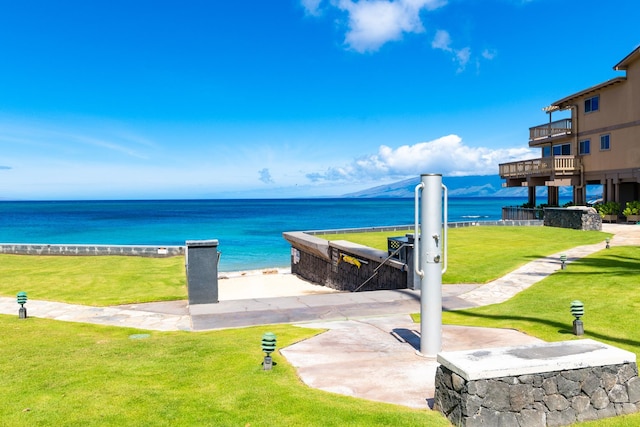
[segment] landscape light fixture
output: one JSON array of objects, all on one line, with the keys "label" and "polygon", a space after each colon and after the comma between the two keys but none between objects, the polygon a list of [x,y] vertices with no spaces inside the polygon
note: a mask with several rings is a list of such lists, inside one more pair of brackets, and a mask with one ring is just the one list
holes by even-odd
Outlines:
[{"label": "landscape light fixture", "polygon": [[560,257],[561,265],[561,269],[563,269],[563,271],[566,267],[567,255],[565,254],[561,254]]},{"label": "landscape light fixture", "polygon": [[571,302],[570,310],[572,315],[576,318],[573,322],[573,331],[574,335],[584,335],[584,328],[583,323],[580,319],[584,314],[584,305],[580,300],[575,300]]},{"label": "landscape light fixture", "polygon": [[609,249],[610,247],[610,238],[606,238],[605,240],[606,244],[606,249]]},{"label": "landscape light fixture", "polygon": [[22,291],[17,293],[17,302],[20,306],[19,313],[19,319],[26,319],[27,317],[27,313],[26,309],[24,305],[27,301],[27,296],[26,292]]},{"label": "landscape light fixture", "polygon": [[261,343],[262,345],[262,351],[266,354],[263,361],[263,370],[271,370],[273,365],[275,365],[270,354],[275,351],[276,345],[276,335],[270,332],[266,332],[268,333],[263,334]]}]

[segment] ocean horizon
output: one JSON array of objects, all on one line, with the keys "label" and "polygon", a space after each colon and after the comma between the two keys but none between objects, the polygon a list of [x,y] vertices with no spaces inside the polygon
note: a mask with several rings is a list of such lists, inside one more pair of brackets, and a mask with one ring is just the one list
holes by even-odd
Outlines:
[{"label": "ocean horizon", "polygon": [[[184,246],[186,240],[201,240],[218,239],[221,253],[219,271],[226,272],[289,267],[290,246],[282,236],[282,232],[410,225],[414,223],[414,198],[311,198],[307,199],[259,199],[72,201],[0,201],[0,243],[137,245]],[[451,197],[449,201],[449,222],[482,221],[500,220],[502,206],[519,206],[526,202],[526,198],[512,197]]]}]

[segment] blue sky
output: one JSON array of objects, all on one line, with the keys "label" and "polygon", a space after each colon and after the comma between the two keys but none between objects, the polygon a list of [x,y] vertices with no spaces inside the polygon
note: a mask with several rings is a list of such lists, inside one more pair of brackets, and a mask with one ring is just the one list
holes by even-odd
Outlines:
[{"label": "blue sky", "polygon": [[640,1],[617,1],[614,8],[596,0],[390,0],[169,1],[155,0],[66,1],[4,1],[0,13],[0,199],[76,199],[298,197],[338,195],[427,173],[454,175],[497,174],[498,163],[539,155],[527,149],[528,128],[548,121],[541,108],[570,94],[622,74],[611,69],[640,43]]}]

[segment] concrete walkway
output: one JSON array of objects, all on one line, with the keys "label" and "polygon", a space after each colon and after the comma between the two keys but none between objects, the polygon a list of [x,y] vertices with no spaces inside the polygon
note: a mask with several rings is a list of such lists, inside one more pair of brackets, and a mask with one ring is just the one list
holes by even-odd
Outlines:
[{"label": "concrete walkway", "polygon": [[[415,351],[419,344],[419,325],[413,323],[408,314],[420,311],[419,292],[409,290],[342,293],[312,284],[289,274],[279,274],[231,276],[219,281],[220,303],[188,307],[185,301],[154,303],[101,308],[35,300],[29,300],[26,306],[30,317],[127,327],[160,331],[183,330],[206,330],[279,323],[296,323],[300,326],[328,329],[325,333],[279,351],[297,368],[303,381],[310,386],[333,392],[419,408],[427,408],[428,399],[433,396],[433,382],[436,365],[435,360],[421,357]],[[503,302],[560,268],[559,253],[532,262],[491,283],[483,285],[443,285],[443,309],[457,309]],[[538,340],[512,330],[443,326],[443,351],[532,343]],[[603,231],[615,234],[610,245],[640,245],[640,225],[604,224]],[[570,262],[603,249],[603,243],[573,248],[564,252]],[[0,297],[0,313],[16,315],[19,307],[14,298]]]}]

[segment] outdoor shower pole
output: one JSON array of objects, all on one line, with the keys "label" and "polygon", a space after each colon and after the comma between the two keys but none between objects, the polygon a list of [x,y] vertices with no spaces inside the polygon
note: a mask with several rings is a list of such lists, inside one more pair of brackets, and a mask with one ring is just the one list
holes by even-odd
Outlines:
[{"label": "outdoor shower pole", "polygon": [[[446,187],[442,185],[442,174],[421,174],[421,182],[415,189],[415,248],[417,255],[414,259],[415,270],[421,280],[421,323],[420,354],[429,357],[435,357],[442,348],[442,275],[446,268],[447,220],[447,202]],[[444,215],[443,212],[443,189],[445,194],[444,201]],[[421,189],[422,197],[418,197]],[[418,227],[418,217],[420,223]]]}]

